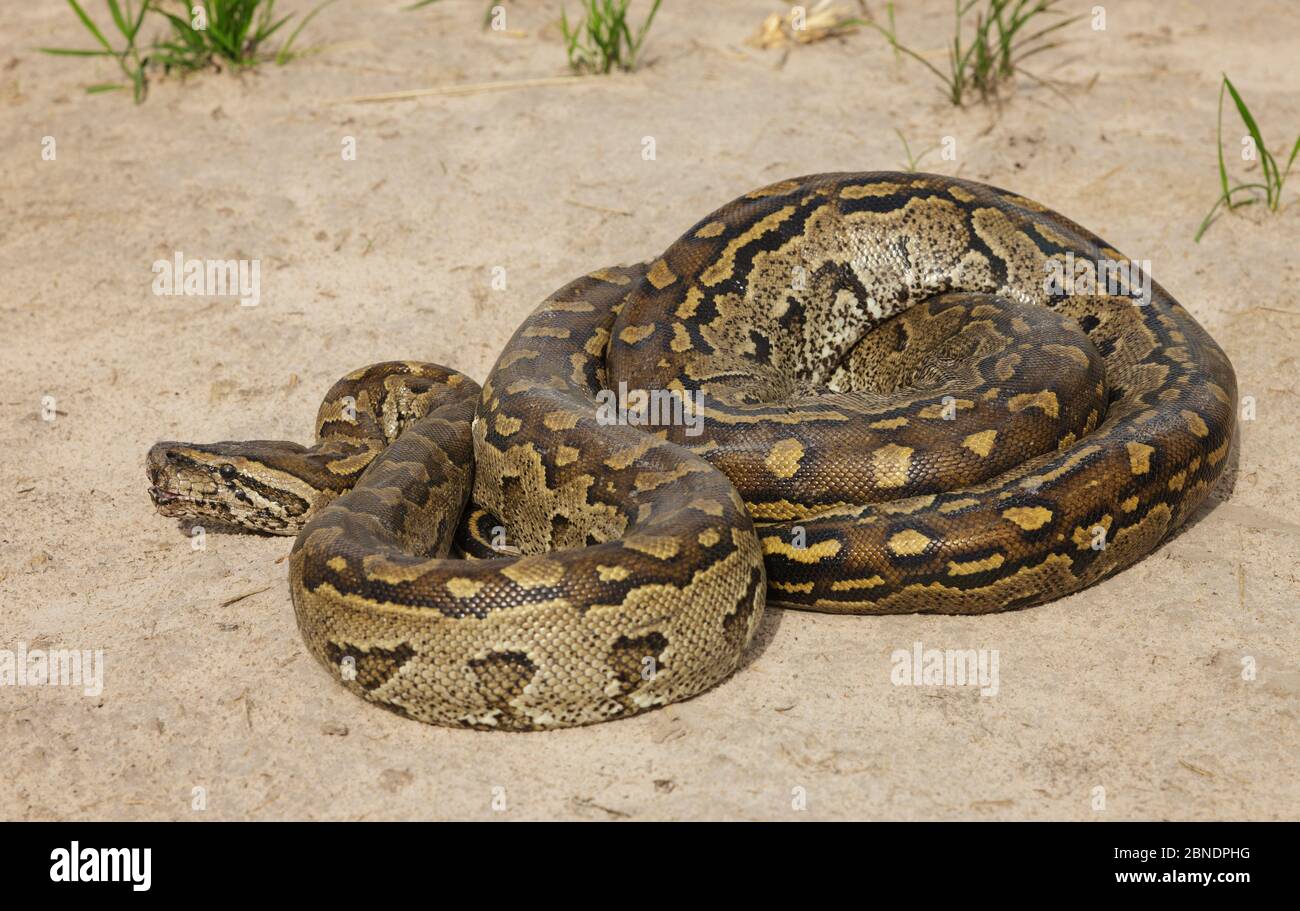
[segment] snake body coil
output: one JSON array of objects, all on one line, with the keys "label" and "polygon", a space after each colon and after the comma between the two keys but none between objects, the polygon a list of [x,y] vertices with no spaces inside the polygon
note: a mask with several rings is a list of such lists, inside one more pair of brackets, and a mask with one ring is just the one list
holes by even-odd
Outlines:
[{"label": "snake body coil", "polygon": [[[317,418],[318,443],[157,444],[148,458],[155,502],[165,515],[222,520],[269,533],[296,534],[289,578],[299,626],[312,653],[353,692],[409,717],[438,724],[521,730],[584,724],[628,715],[702,692],[734,671],[767,603],[825,611],[981,613],[1038,604],[1071,593],[1141,559],[1195,510],[1223,471],[1234,431],[1235,376],[1225,354],[1180,305],[1094,235],[1036,203],[991,187],[941,176],[881,172],[806,176],[753,191],[700,221],[653,262],[595,272],[556,291],[516,331],[481,390],[465,376],[430,364],[384,363],[347,375],[328,394]],[[1062,288],[1050,279],[1083,263],[1110,280]]]}]

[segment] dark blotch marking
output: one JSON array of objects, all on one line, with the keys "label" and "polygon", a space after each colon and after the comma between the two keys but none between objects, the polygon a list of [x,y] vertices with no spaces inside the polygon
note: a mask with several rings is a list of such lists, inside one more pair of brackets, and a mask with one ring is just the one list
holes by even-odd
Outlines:
[{"label": "dark blotch marking", "polygon": [[786,311],[777,321],[778,325],[786,331],[790,331],[795,327],[803,324],[806,311],[802,302],[793,295],[787,295],[785,300],[787,305]]},{"label": "dark blotch marking", "polygon": [[894,339],[894,350],[897,352],[903,352],[908,346],[910,339],[905,326],[900,322],[895,322],[891,324],[895,338]]},{"label": "dark blotch marking", "polygon": [[406,642],[391,650],[377,647],[365,649],[356,646],[328,641],[326,645],[326,654],[330,664],[342,674],[342,662],[349,657],[354,660],[356,676],[352,681],[344,679],[344,683],[354,683],[368,692],[380,687],[398,673],[402,666],[416,653]]},{"label": "dark blotch marking", "polygon": [[643,663],[646,658],[652,658],[654,662],[654,673],[659,673],[665,668],[661,655],[668,645],[668,640],[662,633],[655,631],[639,637],[621,637],[614,643],[609,661],[616,677],[623,686],[623,693],[635,692],[645,681],[642,677]]},{"label": "dark blotch marking", "polygon": [[500,712],[504,727],[528,727],[530,723],[526,716],[520,713],[512,703],[524,690],[535,674],[537,667],[525,653],[517,651],[499,651],[469,661],[468,666],[476,678],[481,693],[487,706]]},{"label": "dark blotch marking", "polygon": [[758,589],[763,581],[761,570],[756,568],[751,571],[750,580],[744,592],[732,612],[723,617],[724,638],[731,652],[739,655],[749,628]]}]

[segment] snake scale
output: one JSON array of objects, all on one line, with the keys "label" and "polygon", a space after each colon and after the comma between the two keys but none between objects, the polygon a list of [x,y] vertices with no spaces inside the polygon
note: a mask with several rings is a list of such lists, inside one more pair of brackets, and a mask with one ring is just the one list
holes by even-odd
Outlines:
[{"label": "snake scale", "polygon": [[147,461],[155,506],[167,515],[295,536],[289,574],[298,625],[311,653],[350,690],[399,714],[436,724],[522,731],[616,719],[703,692],[735,671],[766,605],[848,613],[982,613],[1035,605],[1074,592],[1140,560],[1195,510],[1224,470],[1235,427],[1236,376],[1220,347],[1159,284],[1054,289],[1045,278],[1055,262],[1127,262],[1095,235],[1029,199],[969,181],[921,173],[832,173],[788,180],[748,193],[698,222],[654,261],[592,272],[552,294],[517,329],[481,389],[465,375],[434,365],[391,361],[348,374],[324,398],[312,447],[279,441],[156,444]]}]

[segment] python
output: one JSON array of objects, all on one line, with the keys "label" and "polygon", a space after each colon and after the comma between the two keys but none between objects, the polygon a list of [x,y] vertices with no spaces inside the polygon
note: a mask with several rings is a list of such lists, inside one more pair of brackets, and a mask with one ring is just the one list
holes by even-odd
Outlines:
[{"label": "python", "polygon": [[[439,365],[391,361],[351,372],[331,388],[318,410],[315,441],[159,442],[147,456],[151,497],[165,516],[224,520],[250,530],[298,536],[289,558],[289,583],[300,633],[323,668],[355,694],[411,719],[484,729],[539,730],[622,718],[703,692],[738,669],[766,606],[853,614],[984,613],[1038,605],[1082,590],[1143,559],[1198,509],[1229,466],[1238,386],[1227,355],[1181,305],[1155,281],[1144,307],[1131,294],[1072,294],[1042,285],[1048,262],[1132,262],[1104,241],[1048,208],[1002,189],[937,175],[876,172],[801,176],[757,189],[702,218],[658,257],[590,272],[552,293],[518,328],[483,383]],[[678,424],[606,423],[596,409],[621,388],[707,396],[699,435]],[[505,556],[487,544],[499,528],[519,553]],[[1126,609],[1122,585],[1097,596]]]}]

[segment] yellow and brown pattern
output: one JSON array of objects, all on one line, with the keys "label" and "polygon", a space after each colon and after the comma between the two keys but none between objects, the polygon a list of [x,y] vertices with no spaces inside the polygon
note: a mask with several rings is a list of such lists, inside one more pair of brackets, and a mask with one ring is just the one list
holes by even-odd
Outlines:
[{"label": "yellow and brown pattern", "polygon": [[[850,613],[985,612],[1035,605],[1080,589],[1142,558],[1193,512],[1222,472],[1234,430],[1235,375],[1223,352],[1167,292],[1066,295],[1044,281],[1052,260],[1109,261],[1119,254],[1090,233],[1043,207],[995,188],[953,178],[883,172],[808,176],[757,190],[704,218],[654,261],[591,273],[550,296],[513,335],[481,390],[467,377],[434,365],[388,363],[349,374],[325,397],[314,447],[278,442],[156,445],[148,470],[160,512],[297,536],[289,573],[299,626],[312,653],[349,689],[396,712],[431,723],[523,731],[615,719],[702,692],[734,671],[766,604]],[[608,390],[675,394],[686,409],[669,422],[608,421]]]}]

